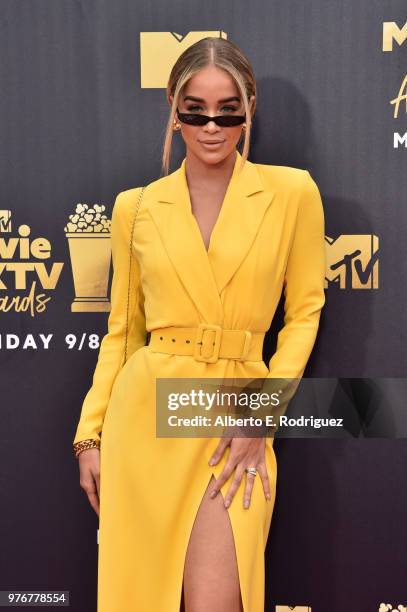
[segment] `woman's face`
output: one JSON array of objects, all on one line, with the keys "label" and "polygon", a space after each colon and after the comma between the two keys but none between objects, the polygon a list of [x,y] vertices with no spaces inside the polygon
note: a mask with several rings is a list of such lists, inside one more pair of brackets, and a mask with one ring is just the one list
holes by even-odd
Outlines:
[{"label": "woman's face", "polygon": [[[237,87],[232,77],[225,71],[212,65],[202,69],[189,80],[179,98],[178,108],[180,112],[202,114],[211,116],[224,115],[244,115],[244,106]],[[221,127],[211,121],[202,126],[188,125],[179,121],[176,115],[177,122],[181,124],[181,133],[186,145],[188,155],[192,154],[207,164],[218,164],[234,152],[242,134],[242,125],[230,127]],[[220,144],[208,145],[204,143],[216,142]],[[250,104],[255,100],[253,95]],[[170,96],[171,103],[174,96]]]}]

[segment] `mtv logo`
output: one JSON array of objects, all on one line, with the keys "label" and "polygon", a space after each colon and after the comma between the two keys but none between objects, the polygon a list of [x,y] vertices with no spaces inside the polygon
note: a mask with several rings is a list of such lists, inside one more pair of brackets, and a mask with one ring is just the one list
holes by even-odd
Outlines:
[{"label": "mtv logo", "polygon": [[297,612],[311,612],[311,607],[307,606],[301,606],[303,605],[297,606],[281,605],[277,605],[276,608],[276,612],[288,612],[292,611]]},{"label": "mtv logo", "polygon": [[393,135],[393,148],[398,150],[399,146],[404,146],[405,149],[407,149],[407,132],[400,134],[399,132],[395,132]]},{"label": "mtv logo", "polygon": [[11,210],[0,210],[0,232],[11,232]]},{"label": "mtv logo", "polygon": [[379,243],[378,237],[374,235],[366,234],[364,235],[342,235],[335,239],[325,236],[327,266],[326,273],[326,280],[338,284],[341,289],[374,289],[378,288],[378,263],[379,253],[378,249]]},{"label": "mtv logo", "polygon": [[141,88],[165,88],[168,80],[171,69],[174,64],[183,51],[199,40],[206,37],[212,37],[227,38],[226,32],[221,31],[193,31],[183,36],[175,32],[140,32],[140,60]]},{"label": "mtv logo", "polygon": [[383,29],[382,48],[383,52],[389,52],[393,51],[393,42],[395,41],[400,47],[404,44],[407,39],[407,21],[401,29],[395,22],[383,22]]}]

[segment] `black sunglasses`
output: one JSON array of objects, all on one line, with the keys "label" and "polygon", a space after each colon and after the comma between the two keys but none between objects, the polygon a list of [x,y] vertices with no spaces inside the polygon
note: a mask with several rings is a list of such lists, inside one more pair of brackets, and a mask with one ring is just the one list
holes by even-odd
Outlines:
[{"label": "black sunglasses", "polygon": [[214,121],[218,126],[223,127],[230,127],[239,125],[243,123],[246,119],[245,115],[223,115],[211,117],[206,115],[191,113],[180,113],[177,108],[177,115],[180,121],[186,124],[191,125],[198,126],[202,126],[206,124],[210,121]]}]

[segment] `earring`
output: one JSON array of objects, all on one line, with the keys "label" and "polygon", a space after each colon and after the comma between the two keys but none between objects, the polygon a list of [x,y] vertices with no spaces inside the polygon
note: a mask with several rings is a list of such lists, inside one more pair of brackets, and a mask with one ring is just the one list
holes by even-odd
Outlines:
[{"label": "earring", "polygon": [[246,129],[246,125],[245,121],[242,125],[242,129],[245,130]]},{"label": "earring", "polygon": [[181,128],[181,124],[176,121],[174,117],[173,124],[173,130],[176,131],[180,129]]}]

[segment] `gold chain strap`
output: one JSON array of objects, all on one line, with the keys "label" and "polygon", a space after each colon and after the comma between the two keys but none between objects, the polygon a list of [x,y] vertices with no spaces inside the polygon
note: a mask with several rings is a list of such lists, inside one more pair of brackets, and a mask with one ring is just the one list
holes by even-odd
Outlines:
[{"label": "gold chain strap", "polygon": [[135,223],[141,202],[145,187],[144,185],[141,189],[139,197],[137,203],[135,213],[133,219],[131,233],[130,241],[129,258],[129,270],[128,293],[127,298],[126,321],[125,345],[124,352],[124,363],[126,363],[127,359],[128,330],[129,320],[129,311],[130,291],[131,273],[132,255],[132,251],[134,231]]}]

